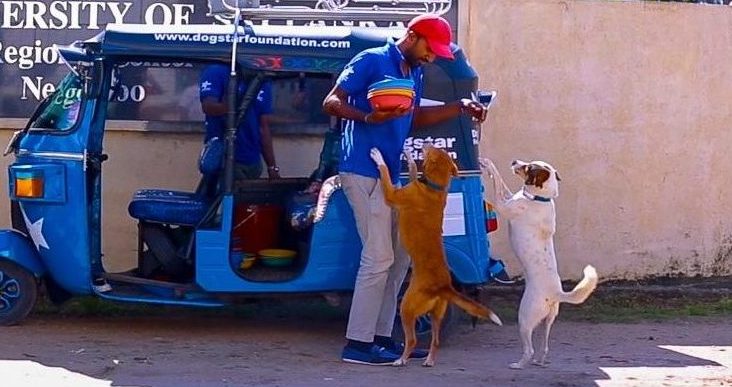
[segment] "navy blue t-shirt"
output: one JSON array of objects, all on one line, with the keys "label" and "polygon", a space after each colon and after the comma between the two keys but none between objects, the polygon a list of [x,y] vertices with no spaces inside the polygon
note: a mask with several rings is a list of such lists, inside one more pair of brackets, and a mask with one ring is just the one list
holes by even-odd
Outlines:
[{"label": "navy blue t-shirt", "polygon": [[[381,151],[394,183],[398,181],[401,165],[400,159],[404,143],[411,129],[413,113],[379,124],[367,124],[363,122],[351,120],[343,120],[343,130],[341,160],[339,171],[375,178],[379,177],[378,169],[370,156],[370,149],[376,147]],[[384,46],[365,50],[355,56],[346,66],[336,81],[337,85],[348,93],[349,97],[348,103],[367,113],[372,111],[367,96],[369,86],[388,77],[405,78],[401,69],[401,63],[405,59],[394,42],[390,41]],[[423,72],[421,67],[411,68],[409,76],[415,83],[415,98],[412,106],[417,107],[422,95]]]},{"label": "navy blue t-shirt", "polygon": [[[261,162],[261,149],[260,116],[267,114],[271,114],[273,110],[272,103],[272,83],[266,80],[262,85],[256,99],[251,103],[237,129],[236,136],[235,162],[245,164],[252,164]],[[230,76],[230,66],[223,64],[212,64],[203,69],[200,80],[200,101],[211,96],[221,103],[228,91],[228,83]],[[217,116],[206,115],[205,120],[206,135],[205,140],[215,137],[223,138],[227,124],[227,114]],[[240,81],[237,90],[237,100],[243,97],[248,85],[245,81]]]}]

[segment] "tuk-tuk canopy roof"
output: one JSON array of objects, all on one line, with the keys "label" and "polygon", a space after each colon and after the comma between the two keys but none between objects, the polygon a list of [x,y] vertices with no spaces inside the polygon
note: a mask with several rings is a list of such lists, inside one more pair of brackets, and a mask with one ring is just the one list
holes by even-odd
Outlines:
[{"label": "tuk-tuk canopy roof", "polygon": [[[233,25],[184,25],[180,26],[140,25],[119,25],[109,24],[106,29],[95,37],[81,44],[87,55],[125,61],[202,61],[211,60],[230,61],[233,41],[237,39],[237,62],[246,68],[276,71],[292,71],[339,72],[352,57],[364,49],[384,45],[388,39],[401,37],[405,30],[401,28],[366,28],[362,27],[242,25],[235,36]],[[67,57],[70,51],[61,49]]]}]

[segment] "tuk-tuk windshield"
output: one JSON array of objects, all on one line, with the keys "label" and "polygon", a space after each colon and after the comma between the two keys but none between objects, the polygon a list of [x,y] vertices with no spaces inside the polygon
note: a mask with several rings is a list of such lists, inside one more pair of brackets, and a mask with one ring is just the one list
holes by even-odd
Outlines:
[{"label": "tuk-tuk windshield", "polygon": [[31,128],[36,129],[64,131],[68,131],[74,127],[80,116],[80,109],[82,102],[86,97],[83,84],[82,75],[71,72],[61,80],[55,92],[49,97],[50,101],[46,107],[30,125]]}]

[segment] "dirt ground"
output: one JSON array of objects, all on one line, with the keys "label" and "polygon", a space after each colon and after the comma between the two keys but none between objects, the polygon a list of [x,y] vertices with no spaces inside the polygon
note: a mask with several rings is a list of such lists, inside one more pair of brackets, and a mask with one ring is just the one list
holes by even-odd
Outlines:
[{"label": "dirt ground", "polygon": [[59,315],[52,313],[35,313],[19,326],[0,328],[0,378],[5,386],[388,386],[732,386],[732,316],[688,318],[662,322],[623,323],[594,323],[562,320],[561,315],[552,333],[550,348],[551,364],[546,368],[531,367],[521,371],[511,370],[506,366],[520,356],[516,322],[508,321],[504,328],[482,323],[474,329],[465,321],[457,327],[442,348],[435,368],[424,368],[415,360],[405,368],[350,365],[339,361],[346,321],[344,313],[320,313],[318,308],[284,307],[285,312],[261,313],[267,305],[257,307],[252,315],[201,313],[178,309],[165,309],[147,317],[144,313],[112,317]]}]

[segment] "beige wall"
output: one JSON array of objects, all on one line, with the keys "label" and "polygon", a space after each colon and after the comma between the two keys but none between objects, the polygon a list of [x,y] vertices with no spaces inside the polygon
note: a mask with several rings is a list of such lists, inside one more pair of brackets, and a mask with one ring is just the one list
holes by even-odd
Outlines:
[{"label": "beige wall", "polygon": [[[462,44],[481,77],[481,87],[500,91],[481,145],[482,154],[493,158],[515,190],[521,182],[508,175],[510,159],[543,159],[556,165],[563,179],[559,201],[556,242],[560,271],[564,278],[578,278],[585,263],[593,263],[603,278],[627,278],[676,273],[710,275],[732,273],[732,153],[728,150],[732,141],[732,8],[676,3],[524,0],[461,0],[463,27]],[[494,238],[496,255],[508,258],[511,271],[520,270],[507,245],[505,228]]]},{"label": "beige wall", "polygon": [[[481,76],[481,87],[500,91],[481,144],[483,154],[495,160],[514,189],[520,182],[507,175],[511,158],[544,159],[558,167],[564,180],[558,206],[557,250],[563,278],[577,278],[584,264],[593,263],[605,279],[677,273],[711,275],[732,272],[732,153],[726,150],[732,142],[732,71],[732,12],[729,8],[667,3],[529,0],[461,0],[461,42]],[[106,268],[113,271],[131,268],[135,262],[135,223],[127,214],[127,204],[135,189],[157,187],[192,189],[197,182],[196,161],[201,142],[200,134],[165,134],[136,131],[108,131],[104,149],[110,156],[104,171],[104,245]],[[306,176],[315,166],[322,139],[315,137],[278,137],[275,145],[284,176]],[[504,229],[492,235],[496,255],[506,259],[512,274],[521,270],[509,249]],[[8,226],[8,202],[0,199],[0,227]],[[11,132],[0,130],[0,143],[5,143]],[[4,157],[0,162],[4,168],[11,159]]]}]

